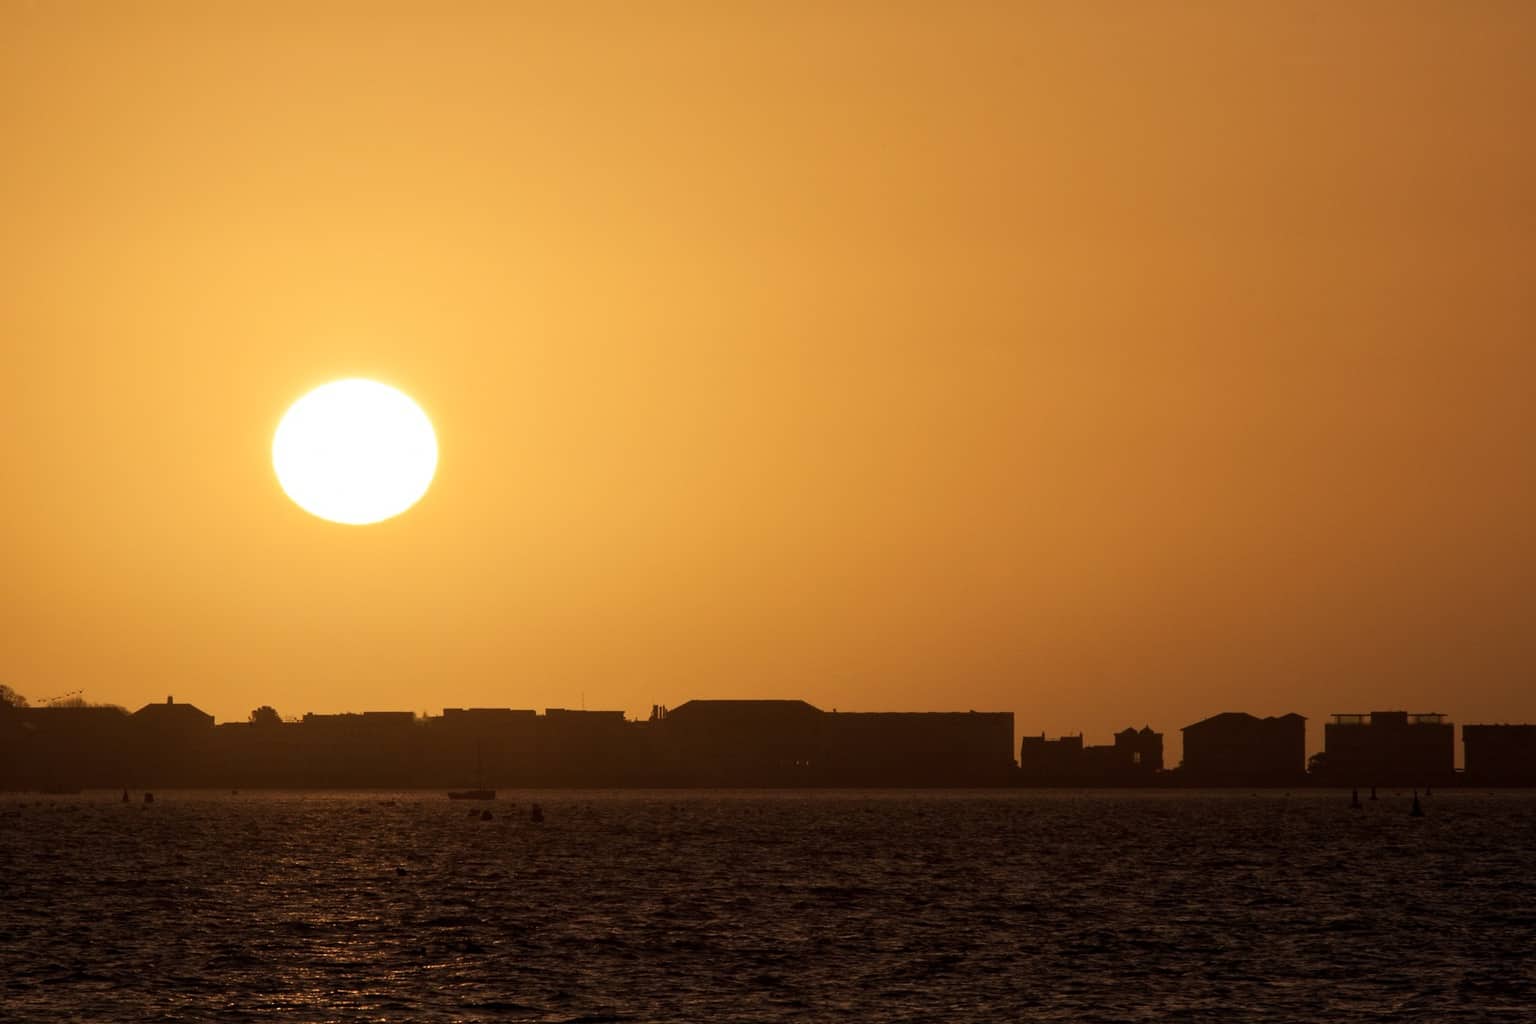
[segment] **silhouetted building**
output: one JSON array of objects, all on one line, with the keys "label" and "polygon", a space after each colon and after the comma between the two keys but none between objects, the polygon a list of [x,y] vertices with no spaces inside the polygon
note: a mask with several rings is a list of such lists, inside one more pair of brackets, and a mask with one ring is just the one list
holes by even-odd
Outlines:
[{"label": "silhouetted building", "polygon": [[295,787],[310,784],[303,744],[304,728],[297,723],[279,722],[241,722],[219,723],[214,728],[210,761],[211,783],[234,788]]},{"label": "silhouetted building", "polygon": [[658,753],[667,781],[692,785],[800,785],[813,781],[812,768],[821,751],[820,719],[823,712],[802,700],[704,700],[692,700],[669,710],[654,723],[656,727],[652,748]]},{"label": "silhouetted building", "polygon": [[1012,712],[833,712],[820,712],[818,748],[811,763],[813,781],[826,785],[867,785],[958,786],[1003,784],[1015,768],[1012,753],[1014,722]]},{"label": "silhouetted building", "polygon": [[1020,742],[1018,780],[1024,785],[1141,785],[1150,783],[1163,766],[1162,736],[1148,727],[1139,730],[1128,728],[1115,735],[1113,745],[1084,746],[1081,734],[1048,741],[1044,736],[1022,738]]},{"label": "silhouetted building", "polygon": [[189,704],[178,704],[169,695],[164,703],[148,704],[133,713],[134,722],[142,729],[153,732],[162,738],[199,736],[214,727],[214,717]]},{"label": "silhouetted building", "polygon": [[444,708],[440,721],[443,727],[462,735],[488,738],[517,736],[526,738],[531,741],[535,723],[538,717],[536,711],[529,709],[491,708]]},{"label": "silhouetted building", "polygon": [[435,778],[448,785],[485,787],[534,785],[538,777],[538,735],[542,720],[533,709],[489,708],[444,708],[441,718],[429,720],[430,752]]},{"label": "silhouetted building", "polygon": [[352,737],[377,737],[410,729],[415,723],[415,716],[412,712],[388,711],[369,711],[360,713],[352,712],[333,714],[305,713],[301,723],[315,735],[323,734],[337,738]]},{"label": "silhouetted building", "polygon": [[[1123,729],[1106,745],[1085,745],[1082,736],[1025,738],[1013,748],[1013,714],[1005,712],[826,712],[800,700],[696,700],[669,710],[656,705],[648,721],[628,721],[622,712],[560,709],[446,708],[438,718],[397,711],[306,715],[299,722],[284,722],[271,709],[247,722],[219,724],[194,706],[169,700],[129,714],[117,707],[0,707],[0,788],[230,786],[494,788],[500,786],[986,786],[1014,783],[1053,785],[1296,785],[1304,782],[1305,719],[1295,714],[1263,719],[1239,712],[1217,715],[1183,729],[1185,757],[1176,774],[1163,771],[1163,736],[1148,727]],[[1328,728],[1327,750],[1317,759],[1319,780],[1335,777],[1349,784],[1437,784],[1453,778],[1449,740],[1455,728],[1440,716],[1377,711],[1370,716],[1339,716]],[[1469,778],[1490,784],[1536,784],[1536,726],[1475,726],[1466,735]]]},{"label": "silhouetted building", "polygon": [[622,710],[581,710],[546,708],[537,730],[537,782],[548,785],[577,785],[600,786],[624,784],[636,768],[635,739]]},{"label": "silhouetted building", "polygon": [[4,708],[0,721],[0,787],[48,790],[67,790],[100,785],[119,785],[131,782],[140,771],[141,735],[133,716],[117,706],[67,706]]},{"label": "silhouetted building", "polygon": [[1465,780],[1471,784],[1490,786],[1536,786],[1536,724],[1486,724],[1462,726]]},{"label": "silhouetted building", "polygon": [[176,703],[171,696],[162,704],[148,704],[132,714],[135,735],[132,778],[124,781],[131,784],[160,786],[182,784],[204,784],[214,730],[214,718],[193,705]]},{"label": "silhouetted building", "polygon": [[1152,774],[1163,771],[1163,736],[1146,725],[1140,730],[1128,728],[1116,734],[1114,746],[1117,753],[1117,763],[1125,768],[1131,774]]},{"label": "silhouetted building", "polygon": [[1375,711],[1368,714],[1337,714],[1325,726],[1325,756],[1319,768],[1325,782],[1342,785],[1423,785],[1444,784],[1454,780],[1454,726],[1438,713],[1411,714],[1401,711]]},{"label": "silhouetted building", "polygon": [[1019,777],[1027,784],[1070,784],[1078,782],[1082,774],[1083,736],[1077,735],[1048,740],[1043,733],[1039,736],[1026,736],[1021,738],[1018,761]]},{"label": "silhouetted building", "polygon": [[1279,786],[1296,784],[1305,778],[1305,717],[1295,713],[1261,719],[1247,713],[1227,712],[1206,719],[1183,728],[1184,754],[1181,770],[1181,781],[1199,785],[1232,785]]},{"label": "silhouetted building", "polygon": [[1012,768],[1013,713],[905,713],[825,712],[801,700],[695,700],[671,709],[648,725],[655,728],[652,744],[668,781],[690,785],[784,786],[791,785],[993,785],[1005,783]]},{"label": "silhouetted building", "polygon": [[413,713],[397,711],[368,711],[360,713],[326,714],[306,713],[298,727],[298,742],[305,785],[331,787],[372,786],[410,786],[423,775],[425,736]]}]

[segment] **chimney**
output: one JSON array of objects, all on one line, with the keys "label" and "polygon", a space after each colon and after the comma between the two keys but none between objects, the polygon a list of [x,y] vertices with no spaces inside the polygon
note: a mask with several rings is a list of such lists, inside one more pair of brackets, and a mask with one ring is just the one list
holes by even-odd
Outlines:
[{"label": "chimney", "polygon": [[173,696],[168,696],[166,701],[167,705],[172,705],[174,702]]}]

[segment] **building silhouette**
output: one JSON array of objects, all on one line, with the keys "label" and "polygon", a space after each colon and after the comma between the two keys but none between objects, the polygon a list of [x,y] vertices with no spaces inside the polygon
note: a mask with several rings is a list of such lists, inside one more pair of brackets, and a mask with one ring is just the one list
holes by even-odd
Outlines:
[{"label": "building silhouette", "polygon": [[1006,782],[1012,769],[1013,716],[1011,712],[912,713],[826,712],[800,700],[694,700],[672,709],[649,724],[653,749],[660,751],[661,776],[670,783],[714,785],[998,785]]},{"label": "building silhouette", "polygon": [[1163,735],[1151,729],[1147,724],[1140,730],[1128,728],[1116,734],[1114,746],[1119,762],[1127,767],[1131,773],[1154,774],[1163,771]]},{"label": "building silhouette", "polygon": [[1184,755],[1180,770],[1181,782],[1198,785],[1224,786],[1229,785],[1273,786],[1297,785],[1305,779],[1305,717],[1295,713],[1261,719],[1244,712],[1225,712],[1183,728]]},{"label": "building silhouette", "polygon": [[439,741],[429,746],[430,772],[434,778],[448,779],[458,786],[484,786],[491,780],[536,778],[539,762],[540,723],[538,714],[531,709],[489,708],[446,708],[435,725]]},{"label": "building silhouette", "polygon": [[639,781],[645,773],[645,766],[640,762],[637,736],[621,711],[546,708],[535,734],[537,739],[534,784],[609,786],[627,784],[629,779]]},{"label": "building silhouette", "polygon": [[1481,724],[1462,726],[1466,782],[1486,786],[1536,786],[1536,724]]},{"label": "building silhouette", "polygon": [[412,713],[395,711],[366,711],[359,713],[325,714],[305,714],[299,727],[302,738],[300,767],[309,784],[336,787],[367,786],[405,787],[420,774],[426,737],[415,727],[416,719]]},{"label": "building silhouette", "polygon": [[1025,736],[1021,738],[1018,760],[1019,779],[1026,784],[1075,784],[1081,781],[1082,771],[1083,739],[1081,734],[1048,740],[1043,732],[1040,736]]},{"label": "building silhouette", "polygon": [[180,780],[195,778],[204,763],[215,725],[213,716],[190,704],[178,704],[169,695],[165,702],[146,705],[132,714],[132,724],[136,734],[132,761],[135,784],[143,786],[167,786],[180,784]]},{"label": "building silhouette", "polygon": [[831,712],[820,712],[818,748],[810,766],[812,781],[824,785],[998,785],[1008,782],[1014,767],[1013,749],[1014,717],[1012,712]]},{"label": "building silhouette", "polygon": [[138,756],[147,746],[128,711],[116,706],[53,706],[17,708],[0,704],[0,783],[0,788],[43,790],[65,790],[100,784],[97,780],[124,778],[140,771]]},{"label": "building silhouette", "polygon": [[198,735],[214,726],[214,717],[190,704],[177,704],[172,696],[168,696],[165,702],[148,704],[132,714],[136,724],[147,733],[162,737],[171,742],[178,742],[186,737]]},{"label": "building silhouette", "polygon": [[1410,713],[1402,711],[1375,711],[1368,714],[1335,714],[1332,721],[1325,724],[1325,750],[1319,773],[1325,781],[1341,785],[1444,785],[1454,780],[1454,727],[1441,713]]},{"label": "building silhouette", "polygon": [[813,768],[820,769],[823,750],[821,727],[823,712],[803,700],[704,700],[690,700],[649,723],[651,746],[658,752],[661,776],[701,785],[806,784],[813,780]]},{"label": "building silhouette", "polygon": [[851,712],[822,710],[802,700],[693,700],[670,710],[657,704],[646,721],[632,721],[616,710],[445,708],[438,717],[391,710],[307,715],[287,722],[265,706],[244,722],[219,723],[195,706],[169,698],[133,711],[78,702],[31,708],[0,702],[0,789],[67,790],[94,787],[441,787],[447,789],[553,786],[802,786],[1199,785],[1203,786],[1442,785],[1462,779],[1478,785],[1536,785],[1536,725],[1465,726],[1466,772],[1454,772],[1454,726],[1441,715],[1389,711],[1334,716],[1310,776],[1305,773],[1305,719],[1296,713],[1267,718],[1227,711],[1184,727],[1184,761],[1173,771],[1164,770],[1163,735],[1148,727],[1122,729],[1108,745],[1086,745],[1082,736],[1025,736],[1015,749],[1010,712]]},{"label": "building silhouette", "polygon": [[89,787],[390,787],[605,786],[1004,785],[1012,773],[1012,713],[851,713],[822,711],[802,701],[692,701],[668,712],[659,707],[648,722],[628,722],[620,711],[558,709],[448,708],[437,718],[396,711],[304,715],[300,721],[283,721],[267,708],[246,722],[218,724],[194,706],[170,700],[129,713],[117,707],[0,708],[0,789],[75,789]]},{"label": "building silhouette", "polygon": [[1154,782],[1163,769],[1163,737],[1148,726],[1140,730],[1128,728],[1116,734],[1112,745],[1084,746],[1082,734],[1049,740],[1043,735],[1022,737],[1020,744],[1018,763],[1018,781],[1025,785],[1142,785]]}]

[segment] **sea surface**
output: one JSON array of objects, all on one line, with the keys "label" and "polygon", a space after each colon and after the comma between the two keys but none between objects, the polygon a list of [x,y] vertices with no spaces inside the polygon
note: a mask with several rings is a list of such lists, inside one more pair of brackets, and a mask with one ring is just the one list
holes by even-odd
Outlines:
[{"label": "sea surface", "polygon": [[[1536,793],[1436,791],[1412,819],[1410,793],[1383,790],[1379,801],[1351,811],[1348,792],[1014,791],[506,792],[489,805],[448,801],[442,793],[157,793],[153,806],[100,791],[74,796],[0,795],[0,1020],[29,1021],[1222,1021],[1536,1021]],[[541,803],[545,821],[529,821],[530,803]]]}]

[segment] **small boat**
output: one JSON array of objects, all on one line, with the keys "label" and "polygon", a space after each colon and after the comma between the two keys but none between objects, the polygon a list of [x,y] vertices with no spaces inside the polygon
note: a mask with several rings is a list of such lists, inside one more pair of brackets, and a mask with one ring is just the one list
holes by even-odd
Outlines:
[{"label": "small boat", "polygon": [[[486,788],[474,788],[464,790],[447,792],[450,800],[473,800],[482,801],[493,800],[497,797],[495,790]],[[484,787],[484,774],[482,748],[478,743],[476,749],[476,770],[475,774],[477,787]]]}]

